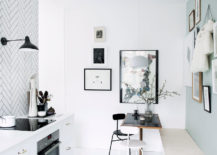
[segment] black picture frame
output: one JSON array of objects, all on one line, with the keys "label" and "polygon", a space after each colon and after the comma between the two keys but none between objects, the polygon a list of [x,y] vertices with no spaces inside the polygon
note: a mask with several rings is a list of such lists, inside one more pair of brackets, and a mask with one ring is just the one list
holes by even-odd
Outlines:
[{"label": "black picture frame", "polygon": [[[84,90],[87,91],[112,91],[112,69],[110,68],[84,68]],[[107,89],[98,89],[90,88],[86,88],[86,77],[87,79],[86,75],[86,71],[95,71],[93,70],[97,71],[95,70],[100,71],[109,71],[110,72],[109,79],[109,88]]]},{"label": "black picture frame", "polygon": [[105,52],[105,48],[93,48],[93,64],[105,64],[105,57],[106,53]]},{"label": "black picture frame", "polygon": [[[156,89],[155,93],[156,93],[155,103],[153,104],[158,104],[158,89],[159,85],[158,78],[159,62],[159,50],[120,50],[119,55],[119,94],[120,92],[119,97],[120,97],[119,100],[120,103],[129,104],[136,104],[134,103],[123,102],[122,99],[123,98],[122,93],[123,89],[122,91],[122,69],[121,65],[122,67],[122,61],[121,63],[122,57],[122,53],[125,51],[130,51],[134,52],[139,51],[151,51],[155,52],[156,58],[156,68],[155,72],[156,78],[155,82]],[[135,103],[138,104],[146,104],[144,103]]]},{"label": "black picture frame", "polygon": [[[209,112],[207,113],[211,113],[211,94],[210,90],[211,92],[211,87],[206,85],[204,85],[203,88],[203,97],[204,103],[203,101],[204,107],[204,111]],[[209,109],[206,108],[207,106],[208,108]],[[208,98],[208,102],[207,100]]]}]

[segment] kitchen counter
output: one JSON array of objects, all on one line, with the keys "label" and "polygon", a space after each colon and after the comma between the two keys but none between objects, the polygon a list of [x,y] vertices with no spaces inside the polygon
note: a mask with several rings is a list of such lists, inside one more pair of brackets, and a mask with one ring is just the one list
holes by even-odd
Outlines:
[{"label": "kitchen counter", "polygon": [[[51,133],[57,130],[61,127],[63,121],[69,118],[69,117],[73,117],[73,114],[57,114],[57,115],[50,117],[44,118],[47,119],[52,119],[56,120],[56,121],[41,128],[35,131],[26,131],[4,130],[0,130],[0,141],[1,139],[0,146],[0,154],[1,154],[10,149],[11,149],[17,145],[32,139],[34,139],[36,144],[34,145],[36,145],[39,140],[45,137]],[[22,118],[24,118],[23,116]]]}]

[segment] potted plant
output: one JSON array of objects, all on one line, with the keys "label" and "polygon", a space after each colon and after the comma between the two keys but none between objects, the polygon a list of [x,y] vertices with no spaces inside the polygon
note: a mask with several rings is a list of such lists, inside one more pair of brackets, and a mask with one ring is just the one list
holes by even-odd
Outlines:
[{"label": "potted plant", "polygon": [[45,114],[48,109],[48,101],[50,101],[52,96],[50,95],[49,95],[48,91],[45,91],[44,93],[41,91],[39,91],[38,96],[37,96],[39,101],[38,110],[39,111],[45,111]]}]

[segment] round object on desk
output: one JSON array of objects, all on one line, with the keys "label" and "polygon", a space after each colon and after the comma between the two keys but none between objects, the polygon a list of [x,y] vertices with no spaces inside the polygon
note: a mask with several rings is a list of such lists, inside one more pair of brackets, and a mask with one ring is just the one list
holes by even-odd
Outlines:
[{"label": "round object on desk", "polygon": [[38,114],[39,117],[43,117],[46,116],[46,111],[39,111]]}]

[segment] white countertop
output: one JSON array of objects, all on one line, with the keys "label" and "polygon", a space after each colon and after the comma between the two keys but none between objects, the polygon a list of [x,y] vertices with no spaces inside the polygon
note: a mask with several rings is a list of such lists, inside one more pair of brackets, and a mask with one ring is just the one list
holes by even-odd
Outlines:
[{"label": "white countertop", "polygon": [[48,119],[55,119],[56,121],[50,124],[35,131],[26,131],[8,130],[0,130],[0,154],[9,149],[25,141],[29,140],[34,137],[36,140],[37,141],[45,137],[51,133],[59,129],[62,121],[74,115],[72,114],[55,114],[57,115],[50,117],[45,118]]}]

